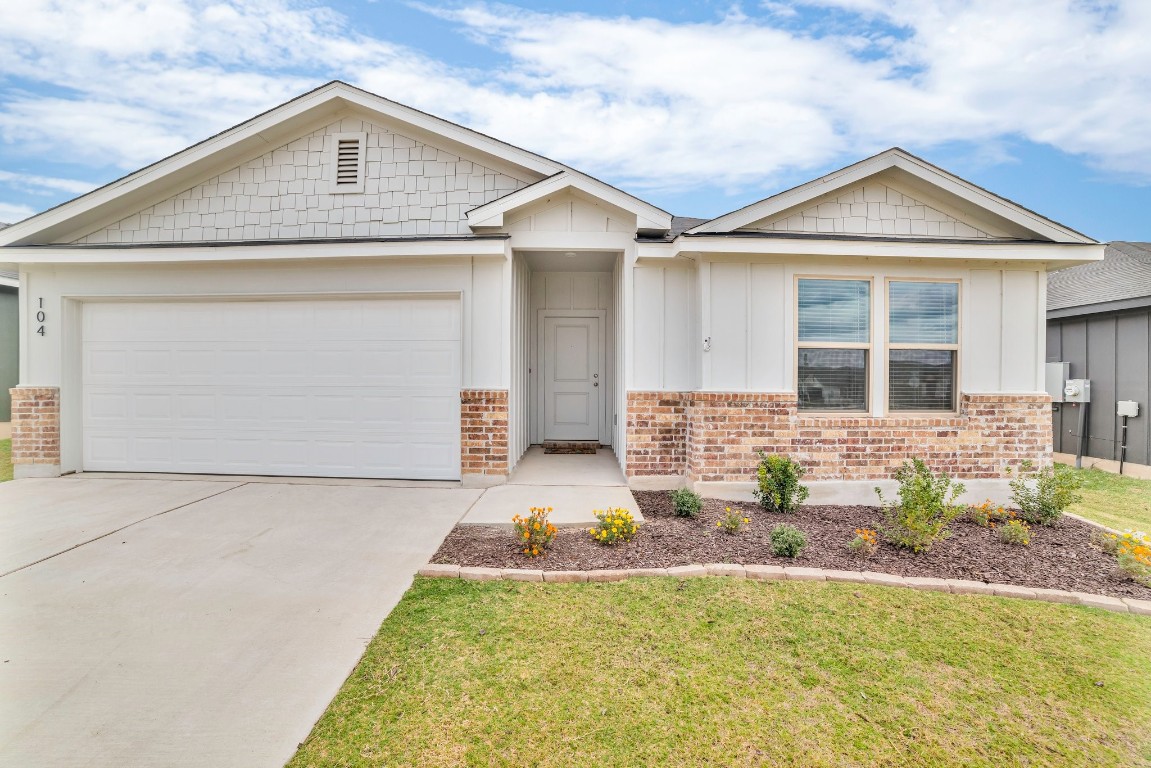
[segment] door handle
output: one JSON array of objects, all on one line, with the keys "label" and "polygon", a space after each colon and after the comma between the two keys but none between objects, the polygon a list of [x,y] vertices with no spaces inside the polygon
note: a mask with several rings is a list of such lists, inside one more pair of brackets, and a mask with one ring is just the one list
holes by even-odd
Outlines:
[{"label": "door handle", "polygon": [[594,387],[598,387],[599,385],[598,381],[596,382],[594,382],[593,385]]}]

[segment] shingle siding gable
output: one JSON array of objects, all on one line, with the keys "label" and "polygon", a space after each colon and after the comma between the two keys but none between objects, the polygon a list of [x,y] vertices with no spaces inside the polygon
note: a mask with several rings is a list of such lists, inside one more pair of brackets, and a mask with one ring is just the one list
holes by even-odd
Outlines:
[{"label": "shingle siding gable", "polygon": [[[78,244],[230,241],[346,237],[378,237],[470,234],[465,212],[528,185],[526,180],[513,177],[369,122],[346,118],[279,147],[152,206],[74,241]],[[366,158],[363,193],[330,193],[331,145],[335,134],[358,130],[366,133]]]}]

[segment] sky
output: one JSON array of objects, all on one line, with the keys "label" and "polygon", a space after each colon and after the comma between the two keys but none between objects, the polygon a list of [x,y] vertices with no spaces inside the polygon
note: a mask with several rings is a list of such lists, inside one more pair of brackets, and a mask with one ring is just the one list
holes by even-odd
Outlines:
[{"label": "sky", "polygon": [[1151,240],[1151,36],[1151,1],[1131,0],[767,0],[745,3],[663,0],[513,3],[369,0],[3,0],[0,4],[0,221],[15,222],[131,172],[335,78],[574,166],[677,215],[713,217],[899,145],[949,171],[1099,240]]}]

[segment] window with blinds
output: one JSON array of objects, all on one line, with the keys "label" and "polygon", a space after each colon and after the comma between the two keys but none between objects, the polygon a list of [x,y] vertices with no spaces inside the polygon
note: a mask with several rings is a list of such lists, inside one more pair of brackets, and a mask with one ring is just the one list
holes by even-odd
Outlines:
[{"label": "window with blinds", "polygon": [[798,350],[797,387],[800,410],[816,411],[866,411],[868,406],[868,370],[871,340],[870,311],[871,281],[812,278],[798,279],[798,319],[797,328]]},{"label": "window with blinds", "polygon": [[888,286],[888,402],[890,411],[956,411],[957,365],[959,329],[959,286],[957,282],[928,281],[889,281]]}]

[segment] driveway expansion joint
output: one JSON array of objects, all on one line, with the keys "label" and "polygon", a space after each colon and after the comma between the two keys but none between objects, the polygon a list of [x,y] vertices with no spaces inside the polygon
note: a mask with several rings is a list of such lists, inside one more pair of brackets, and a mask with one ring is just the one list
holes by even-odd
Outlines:
[{"label": "driveway expansion joint", "polygon": [[669,576],[680,578],[714,577],[719,576],[760,580],[831,581],[944,592],[965,595],[986,595],[1075,605],[1151,617],[1151,601],[1131,598],[1118,598],[1079,592],[1025,587],[1013,585],[957,580],[929,579],[868,572],[721,563],[685,565],[663,569],[655,568],[572,571],[546,571],[526,569],[461,567],[457,565],[430,563],[418,571],[418,576],[436,578],[458,578],[477,581],[502,580],[559,583],[611,582],[634,578]]}]

